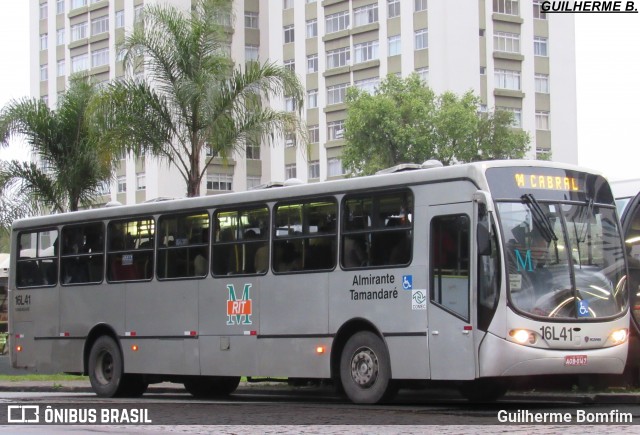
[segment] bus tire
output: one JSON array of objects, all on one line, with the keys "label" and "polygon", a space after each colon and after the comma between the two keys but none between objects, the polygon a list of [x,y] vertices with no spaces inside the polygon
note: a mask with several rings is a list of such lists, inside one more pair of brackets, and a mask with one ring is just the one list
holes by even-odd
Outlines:
[{"label": "bus tire", "polygon": [[470,402],[475,403],[485,403],[494,402],[505,395],[508,390],[509,385],[506,381],[497,379],[477,379],[472,381],[464,382],[459,388],[460,393]]},{"label": "bus tire", "polygon": [[234,392],[237,388],[240,382],[240,377],[228,377],[221,376],[217,377],[207,377],[191,379],[184,382],[185,389],[193,396],[197,398],[205,398],[226,396]]},{"label": "bus tire", "polygon": [[390,400],[397,391],[397,386],[391,381],[391,371],[389,354],[385,344],[380,337],[369,331],[360,331],[349,338],[342,352],[340,362],[340,374],[341,384],[345,394],[352,402],[360,404],[372,404]]},{"label": "bus tire", "polygon": [[89,371],[89,378],[94,392],[100,397],[115,397],[123,388],[123,360],[121,352],[118,345],[112,337],[108,336],[100,336],[94,343],[91,348],[88,365]]}]

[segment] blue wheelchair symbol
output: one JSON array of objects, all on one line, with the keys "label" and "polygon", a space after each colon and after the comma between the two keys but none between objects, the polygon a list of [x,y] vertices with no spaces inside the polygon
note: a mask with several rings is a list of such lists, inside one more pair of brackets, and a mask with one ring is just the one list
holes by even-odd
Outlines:
[{"label": "blue wheelchair symbol", "polygon": [[406,275],[402,276],[402,288],[405,290],[412,290],[413,287],[412,282],[412,275]]},{"label": "blue wheelchair symbol", "polygon": [[577,300],[577,305],[578,317],[589,317],[590,313],[589,309],[588,302],[587,300],[579,300],[578,302]]}]

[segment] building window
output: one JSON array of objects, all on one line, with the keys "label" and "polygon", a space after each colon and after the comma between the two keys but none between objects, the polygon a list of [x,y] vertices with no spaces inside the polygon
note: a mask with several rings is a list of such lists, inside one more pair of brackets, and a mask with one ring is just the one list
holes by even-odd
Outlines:
[{"label": "building window", "polygon": [[331,69],[340,67],[348,65],[350,62],[350,47],[341,48],[327,52],[327,64],[326,68]]},{"label": "building window", "polygon": [[513,53],[520,53],[520,36],[519,34],[504,32],[494,32],[494,47],[495,51]]},{"label": "building window", "polygon": [[232,175],[222,174],[208,174],[206,181],[206,186],[207,190],[232,191]]},{"label": "building window", "polygon": [[291,43],[295,41],[295,38],[294,25],[288,25],[283,28],[284,34],[284,43]]},{"label": "building window", "polygon": [[327,176],[329,177],[333,177],[340,176],[344,175],[344,171],[342,165],[341,159],[339,158],[329,158],[327,161]]},{"label": "building window", "polygon": [[318,71],[318,56],[317,54],[307,55],[307,73],[314,73]]},{"label": "building window", "polygon": [[327,87],[327,105],[339,104],[344,102],[346,97],[346,91],[350,84],[346,83]]},{"label": "building window", "polygon": [[48,65],[46,64],[42,65],[40,65],[40,81],[47,81],[48,79]]},{"label": "building window", "polygon": [[146,177],[145,173],[138,173],[136,176],[136,186],[137,190],[146,190]]},{"label": "building window", "polygon": [[48,6],[47,2],[45,2],[39,4],[39,19],[42,20],[47,19],[48,13]]},{"label": "building window", "polygon": [[120,10],[115,12],[115,28],[124,28],[125,24],[125,17],[124,10]]},{"label": "building window", "polygon": [[91,60],[92,68],[98,67],[104,65],[109,65],[109,48],[104,49],[96,50],[92,52],[91,56]]},{"label": "building window", "polygon": [[314,160],[309,162],[308,173],[308,178],[311,179],[319,179],[320,177],[320,165],[318,160]]},{"label": "building window", "polygon": [[415,50],[426,49],[428,48],[428,30],[426,29],[415,30]]},{"label": "building window", "polygon": [[91,36],[95,35],[108,32],[109,30],[109,20],[107,15],[91,20]]},{"label": "building window", "polygon": [[536,19],[547,20],[547,16],[546,12],[542,11],[541,4],[542,4],[542,0],[533,0],[533,15],[534,19]]},{"label": "building window", "polygon": [[549,117],[549,112],[545,111],[536,111],[535,118],[536,116],[536,129],[539,130],[549,130],[550,128]]},{"label": "building window", "polygon": [[56,44],[57,46],[61,46],[65,44],[65,29],[57,29],[56,34]]},{"label": "building window", "polygon": [[285,165],[285,179],[287,179],[296,178],[297,176],[296,164],[295,163],[293,164],[289,164]]},{"label": "building window", "polygon": [[350,18],[349,11],[345,11],[326,16],[325,21],[325,33],[328,34],[336,32],[347,29],[350,23]]},{"label": "building window", "polygon": [[71,58],[71,72],[74,73],[85,70],[89,70],[89,63],[88,54],[85,53]]},{"label": "building window", "polygon": [[379,58],[378,51],[379,46],[379,42],[376,40],[354,45],[354,62],[359,63],[377,59]]},{"label": "building window", "polygon": [[387,7],[388,13],[388,18],[393,18],[399,16],[400,16],[400,0],[388,0],[387,2],[388,9]]},{"label": "building window", "polygon": [[134,23],[138,23],[139,22],[142,20],[143,6],[144,5],[138,5],[134,7]]},{"label": "building window", "polygon": [[379,77],[375,77],[371,78],[357,81],[355,81],[354,86],[360,90],[369,94],[372,95],[374,94],[379,84]]},{"label": "building window", "polygon": [[63,14],[65,11],[65,0],[57,0],[56,3],[56,14]]},{"label": "building window", "polygon": [[60,77],[65,76],[65,60],[58,60],[57,63],[57,77]]},{"label": "building window", "polygon": [[401,52],[401,36],[399,35],[395,35],[388,38],[388,56],[392,56],[399,55]]},{"label": "building window", "polygon": [[319,143],[319,125],[312,125],[308,126],[308,137],[309,143]]},{"label": "building window", "polygon": [[518,108],[499,107],[496,109],[509,112],[513,114],[513,117],[511,126],[517,128],[521,128],[522,126],[522,109]]},{"label": "building window", "polygon": [[493,12],[503,14],[510,15],[519,16],[519,0],[493,0]]},{"label": "building window", "polygon": [[482,76],[486,75],[486,67],[482,66],[480,68],[480,75]]},{"label": "building window", "polygon": [[117,191],[118,193],[122,193],[126,192],[126,176],[119,176],[117,179]]},{"label": "building window", "polygon": [[48,34],[46,33],[40,35],[40,50],[47,50],[48,48]]},{"label": "building window", "polygon": [[312,90],[308,90],[307,93],[307,108],[310,109],[317,108],[318,106],[318,89],[314,89]]},{"label": "building window", "polygon": [[294,0],[283,0],[283,9],[290,9],[294,7]]},{"label": "building window", "polygon": [[419,68],[415,70],[416,73],[424,84],[427,85],[429,80],[429,69],[430,68],[427,67],[423,68]]},{"label": "building window", "polygon": [[312,38],[317,36],[317,19],[311,19],[313,20],[308,20],[306,23],[306,38]]},{"label": "building window", "polygon": [[422,10],[427,10],[427,0],[414,0],[414,8],[415,12],[424,11]]},{"label": "building window", "polygon": [[284,60],[284,67],[290,71],[295,72],[295,61],[294,59]]},{"label": "building window", "polygon": [[258,61],[259,57],[259,47],[254,45],[246,45],[245,48],[245,61],[247,62],[254,61]]},{"label": "building window", "polygon": [[297,145],[296,134],[294,133],[286,133],[285,136],[285,147],[287,148],[294,147]]},{"label": "building window", "polygon": [[246,158],[248,159],[255,160],[259,160],[260,158],[260,144],[261,143],[250,140],[249,139],[246,143]]},{"label": "building window", "polygon": [[73,42],[82,39],[87,38],[87,22],[84,22],[71,26],[71,42]]},{"label": "building window", "polygon": [[377,3],[366,5],[366,6],[354,9],[354,26],[360,26],[372,23],[378,22],[378,7]]},{"label": "building window", "polygon": [[97,194],[100,196],[105,196],[110,194],[110,182],[108,181],[103,181],[98,185],[97,190]]},{"label": "building window", "polygon": [[260,185],[261,183],[261,179],[260,177],[256,177],[248,176],[247,179],[247,189],[252,189]]},{"label": "building window", "polygon": [[87,4],[87,0],[72,0],[72,4],[71,9],[74,9],[86,6]]},{"label": "building window", "polygon": [[534,55],[536,56],[547,57],[548,55],[548,41],[546,37],[541,37],[537,36],[535,37],[534,38]]},{"label": "building window", "polygon": [[245,11],[245,28],[247,28],[258,29],[259,27],[259,16],[257,12],[253,12]]},{"label": "building window", "polygon": [[496,88],[499,88],[513,90],[521,90],[521,73],[518,71],[508,70],[496,69],[494,75]]},{"label": "building window", "polygon": [[293,112],[296,110],[296,106],[294,97],[290,96],[286,96],[285,99],[285,111],[289,112]]},{"label": "building window", "polygon": [[333,121],[327,123],[327,136],[329,141],[343,139],[344,135],[344,119],[339,121]]},{"label": "building window", "polygon": [[549,75],[545,74],[535,74],[535,92],[540,93],[548,94],[549,92]]}]

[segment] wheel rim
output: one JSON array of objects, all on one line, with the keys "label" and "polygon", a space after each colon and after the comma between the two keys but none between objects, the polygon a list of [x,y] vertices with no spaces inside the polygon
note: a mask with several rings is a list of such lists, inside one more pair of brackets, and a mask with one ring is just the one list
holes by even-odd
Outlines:
[{"label": "wheel rim", "polygon": [[351,377],[356,384],[363,388],[367,388],[371,386],[375,383],[378,376],[379,366],[377,356],[370,348],[364,347],[358,349],[354,354],[351,360]]},{"label": "wheel rim", "polygon": [[114,368],[113,357],[110,352],[104,350],[99,353],[96,362],[95,375],[97,380],[103,385],[109,384],[112,381]]}]

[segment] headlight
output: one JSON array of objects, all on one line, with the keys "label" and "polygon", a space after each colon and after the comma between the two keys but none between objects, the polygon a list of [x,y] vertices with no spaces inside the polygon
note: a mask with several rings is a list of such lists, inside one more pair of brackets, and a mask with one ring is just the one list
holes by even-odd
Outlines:
[{"label": "headlight", "polygon": [[610,334],[610,337],[613,342],[614,346],[615,345],[621,344],[627,341],[628,337],[628,329],[624,328],[623,329],[619,329],[614,331]]},{"label": "headlight", "polygon": [[509,336],[516,342],[520,344],[527,344],[525,343],[535,344],[537,340],[534,332],[524,329],[514,329],[509,332]]}]

